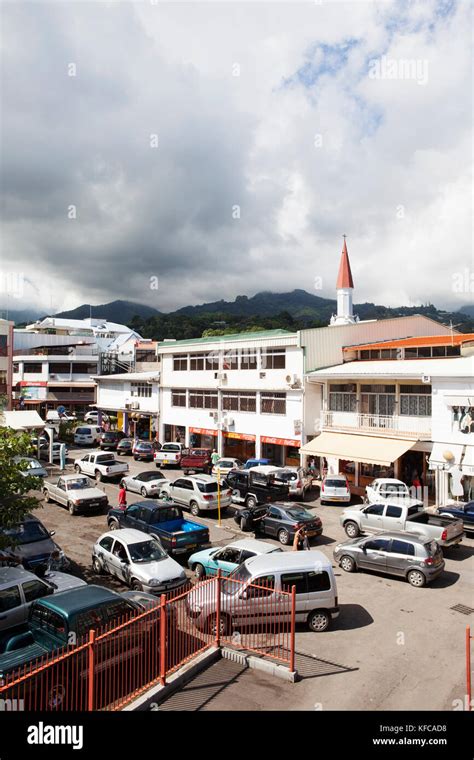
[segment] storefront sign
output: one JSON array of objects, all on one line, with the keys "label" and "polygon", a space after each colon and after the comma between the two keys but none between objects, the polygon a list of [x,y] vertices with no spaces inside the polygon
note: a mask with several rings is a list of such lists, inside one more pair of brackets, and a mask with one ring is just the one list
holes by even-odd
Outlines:
[{"label": "storefront sign", "polygon": [[288,439],[268,437],[266,436],[261,436],[261,442],[264,443],[282,446],[293,447],[299,448],[301,445],[301,441],[299,440]]},{"label": "storefront sign", "polygon": [[256,442],[256,437],[255,435],[247,434],[243,434],[231,432],[224,432],[224,437],[232,439],[236,439],[254,442],[255,440]]},{"label": "storefront sign", "polygon": [[194,427],[190,427],[188,432],[208,436],[217,436],[217,430],[209,429],[198,428]]},{"label": "storefront sign", "polygon": [[20,392],[20,396],[25,400],[46,400],[47,396],[47,390],[46,383],[37,383],[31,382],[33,383],[26,385],[28,386],[22,385]]}]

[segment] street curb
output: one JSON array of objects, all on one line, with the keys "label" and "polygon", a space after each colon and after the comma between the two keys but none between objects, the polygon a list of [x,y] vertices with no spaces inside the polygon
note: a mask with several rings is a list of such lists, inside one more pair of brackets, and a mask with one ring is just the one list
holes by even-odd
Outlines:
[{"label": "street curb", "polygon": [[250,669],[258,670],[266,673],[272,676],[280,678],[289,682],[294,683],[298,680],[298,675],[296,671],[290,671],[287,667],[254,655],[246,655],[245,653],[224,647],[221,651],[222,657],[246,666]]}]

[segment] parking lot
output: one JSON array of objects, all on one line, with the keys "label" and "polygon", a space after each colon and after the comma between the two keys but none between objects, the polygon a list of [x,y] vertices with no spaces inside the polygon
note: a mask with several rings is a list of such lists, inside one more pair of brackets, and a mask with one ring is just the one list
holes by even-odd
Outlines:
[{"label": "parking lot", "polygon": [[[403,580],[373,573],[345,573],[339,567],[335,568],[341,614],[327,633],[317,634],[298,628],[296,636],[297,666],[302,679],[295,684],[286,684],[263,674],[245,676],[248,682],[252,676],[252,692],[248,702],[232,682],[213,698],[206,709],[252,709],[257,704],[264,709],[370,709],[389,710],[412,709],[442,710],[456,708],[453,700],[463,700],[465,679],[464,638],[465,626],[473,621],[472,617],[451,609],[457,605],[473,606],[473,565],[474,539],[464,537],[461,546],[445,550],[446,571],[426,588],[414,588]],[[49,529],[56,531],[55,539],[72,561],[72,571],[81,575],[89,582],[104,584],[118,590],[125,588],[115,579],[94,575],[91,569],[91,549],[98,536],[107,530],[105,515],[71,516],[66,509],[51,502],[35,513]],[[322,518],[324,535],[312,541],[312,549],[318,549],[331,559],[334,546],[347,538],[338,521],[343,506],[320,506],[317,488],[304,505]],[[209,525],[212,544],[223,545],[244,536],[236,525],[230,508],[218,526],[217,514],[192,519]],[[112,506],[117,505],[119,485],[115,483],[100,483]],[[128,458],[131,473],[155,468],[153,463],[138,463]],[[69,462],[85,450],[71,448],[68,455]],[[178,470],[163,470],[173,480],[182,473]],[[142,499],[139,495],[128,493],[128,504]]]}]

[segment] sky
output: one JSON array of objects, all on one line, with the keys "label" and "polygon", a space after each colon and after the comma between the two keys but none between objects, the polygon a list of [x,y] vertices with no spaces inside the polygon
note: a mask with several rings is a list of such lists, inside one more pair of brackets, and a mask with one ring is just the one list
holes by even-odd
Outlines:
[{"label": "sky", "polygon": [[32,0],[2,5],[1,153],[2,201],[0,308],[16,309],[39,308],[51,312],[124,298],[165,310],[267,290],[281,292],[299,288],[324,297],[334,297],[343,233],[346,238],[355,284],[354,302],[370,301],[389,306],[431,304],[454,310],[474,301],[472,215],[472,88],[471,5],[464,0],[263,2],[84,2]]}]

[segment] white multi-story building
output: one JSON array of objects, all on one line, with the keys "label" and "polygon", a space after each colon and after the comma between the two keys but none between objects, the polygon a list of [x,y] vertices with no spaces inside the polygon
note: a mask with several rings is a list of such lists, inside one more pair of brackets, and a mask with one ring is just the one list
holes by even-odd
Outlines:
[{"label": "white multi-story building", "polygon": [[223,455],[242,459],[267,457],[278,463],[298,463],[302,438],[303,398],[303,353],[298,344],[298,334],[280,330],[271,330],[180,341],[171,341],[158,344],[158,354],[161,360],[161,396],[160,441],[180,440],[189,445],[214,448]]},{"label": "white multi-story building", "polygon": [[11,410],[12,382],[12,367],[13,345],[13,327],[14,323],[4,319],[0,319],[0,409]]},{"label": "white multi-story building", "polygon": [[98,376],[94,378],[97,384],[97,408],[110,414],[117,415],[117,424],[119,429],[131,436],[150,439],[156,437],[158,429],[160,398],[160,373],[157,369],[152,371]]}]

